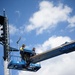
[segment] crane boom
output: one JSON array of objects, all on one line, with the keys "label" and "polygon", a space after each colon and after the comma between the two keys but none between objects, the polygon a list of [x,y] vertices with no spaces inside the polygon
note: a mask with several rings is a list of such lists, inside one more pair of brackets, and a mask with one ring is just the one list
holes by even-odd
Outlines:
[{"label": "crane boom", "polygon": [[34,56],[30,58],[30,59],[32,63],[36,63],[44,60],[58,56],[65,53],[69,53],[75,51],[75,41],[71,41],[73,42],[66,43],[60,46],[53,49],[49,50],[45,52]]}]

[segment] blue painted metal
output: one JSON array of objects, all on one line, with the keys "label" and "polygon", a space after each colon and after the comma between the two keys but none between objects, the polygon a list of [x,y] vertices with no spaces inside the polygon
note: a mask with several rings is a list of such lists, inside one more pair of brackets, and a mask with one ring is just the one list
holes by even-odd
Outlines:
[{"label": "blue painted metal", "polygon": [[75,51],[75,42],[70,44],[69,43],[61,48],[60,51],[65,52],[63,53],[68,53],[74,51]]},{"label": "blue painted metal", "polygon": [[26,53],[30,54],[31,57],[34,53],[34,51],[26,49],[24,49],[24,53]]},{"label": "blue painted metal", "polygon": [[[27,64],[26,60],[22,60],[20,56],[11,56],[11,59],[9,60],[11,60],[8,65],[8,69],[14,69],[18,70],[31,71],[35,72],[39,70],[41,67],[41,65],[36,63],[37,64],[31,63],[30,63],[28,67]],[[27,53],[31,55],[33,54],[33,51],[32,50],[24,49],[24,53]],[[19,60],[18,61],[18,59],[19,59]]]},{"label": "blue painted metal", "polygon": [[[75,41],[71,42],[70,43],[68,42],[67,42],[58,47],[52,49],[40,54],[33,56],[30,57],[30,60],[31,62],[28,67],[26,67],[27,63],[27,62],[22,60],[18,61],[17,60],[15,61],[11,61],[8,66],[9,69],[14,69],[28,71],[34,71],[34,72],[38,71],[41,67],[41,65],[39,64],[35,64],[38,62],[51,58],[58,56],[65,53],[69,53],[75,51]],[[34,52],[31,50],[29,50],[25,49],[24,52],[30,54],[31,56]]]},{"label": "blue painted metal", "polygon": [[26,65],[26,61],[22,61],[24,60],[20,61],[11,61],[8,65],[8,69],[14,69],[18,70],[31,71],[35,72],[38,71],[41,67],[41,65],[40,64],[36,64],[30,63],[30,64],[27,68]]},{"label": "blue painted metal", "polygon": [[33,51],[28,49],[24,49],[24,52],[27,52],[31,54],[33,53]]},{"label": "blue painted metal", "polygon": [[73,42],[68,42],[64,44],[63,44],[60,46],[47,51],[40,54],[34,56],[29,59],[33,62],[31,63],[35,63],[46,60],[50,58],[51,58],[61,55],[65,53],[69,53],[75,51],[75,41],[71,41]]}]

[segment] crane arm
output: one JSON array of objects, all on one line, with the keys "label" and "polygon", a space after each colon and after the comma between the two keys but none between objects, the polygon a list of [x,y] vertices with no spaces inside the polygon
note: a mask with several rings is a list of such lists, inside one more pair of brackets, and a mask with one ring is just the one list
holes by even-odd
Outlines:
[{"label": "crane arm", "polygon": [[12,47],[8,47],[10,48],[10,51],[20,51],[17,49]]},{"label": "crane arm", "polygon": [[34,56],[30,58],[30,59],[32,63],[36,63],[44,60],[58,56],[65,53],[69,53],[75,51],[75,41],[74,41],[67,43],[53,49],[49,50],[45,52]]}]

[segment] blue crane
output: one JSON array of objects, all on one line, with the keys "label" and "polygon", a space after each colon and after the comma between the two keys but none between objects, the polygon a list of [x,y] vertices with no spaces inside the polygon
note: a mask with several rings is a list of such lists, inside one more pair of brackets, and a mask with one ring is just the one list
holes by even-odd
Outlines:
[{"label": "blue crane", "polygon": [[[41,65],[37,63],[45,60],[46,60],[50,58],[52,58],[63,54],[68,53],[75,51],[75,41],[71,41],[73,42],[66,42],[63,44],[55,48],[49,50],[45,52],[32,56],[33,52],[32,50],[28,50],[26,49],[24,50],[25,56],[24,55],[25,60],[15,61],[11,60],[8,65],[9,70],[10,69],[14,69],[27,71],[31,71],[35,72],[39,70],[41,67]],[[18,50],[14,48],[9,49],[12,50],[13,49],[14,50]],[[28,64],[28,67],[25,66]],[[29,56],[28,57],[28,55],[29,55]]]}]

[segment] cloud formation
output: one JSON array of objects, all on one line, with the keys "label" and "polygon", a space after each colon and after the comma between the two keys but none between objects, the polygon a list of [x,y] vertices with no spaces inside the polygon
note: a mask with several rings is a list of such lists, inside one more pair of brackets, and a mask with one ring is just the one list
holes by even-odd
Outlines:
[{"label": "cloud formation", "polygon": [[12,24],[10,24],[9,27],[9,33],[12,35],[16,34],[19,30],[18,31],[17,27]]},{"label": "cloud formation", "polygon": [[13,24],[9,24],[9,33],[12,35],[17,35],[25,33],[24,29],[25,27],[26,26],[16,27],[17,26]]},{"label": "cloud formation", "polygon": [[[47,1],[43,1],[39,3],[39,10],[34,13],[33,16],[30,17],[29,21],[29,25],[27,25],[26,29],[28,32],[33,30],[37,30],[36,31],[37,34],[41,34],[42,33],[46,30],[46,31],[55,27],[59,24],[57,23],[68,21],[68,20],[70,17],[69,16],[72,11],[72,10],[73,9],[68,6],[61,3],[60,3],[56,6],[51,2]],[[70,19],[69,22],[70,24]],[[74,22],[73,19],[72,21]]]},{"label": "cloud formation", "polygon": [[36,46],[37,51],[36,49],[37,52],[38,50],[38,53],[48,50],[49,50],[58,46],[62,45],[63,43],[73,41],[67,36],[62,37],[64,36],[53,36],[51,37],[45,41],[44,42],[44,43],[40,45],[40,44]]},{"label": "cloud formation", "polygon": [[19,18],[21,15],[20,11],[16,10],[18,11],[15,11],[15,12],[18,16]]},{"label": "cloud formation", "polygon": [[[75,28],[75,22],[74,18],[75,20],[75,15],[71,16],[72,10],[72,8],[67,5],[65,5],[62,3],[58,3],[58,5],[54,5],[54,3],[49,1],[43,1],[39,3],[39,10],[33,13],[31,17],[29,18],[29,22],[28,23],[30,24],[26,25],[27,24],[20,26],[22,27],[17,28],[20,30],[21,34],[26,33],[24,32],[29,32],[35,30],[36,32],[36,34],[40,34],[44,32],[45,30],[45,32],[50,31],[54,28],[60,24],[57,23],[61,23],[64,22],[62,23],[66,22],[69,23],[65,26],[72,29],[70,30],[73,31],[75,30],[71,28]],[[20,11],[16,11],[16,12],[19,16],[20,18]],[[14,25],[15,29],[16,31],[17,29]],[[13,27],[9,27],[12,29],[13,31]]]},{"label": "cloud formation", "polygon": [[67,27],[72,28],[74,27],[75,29],[75,16],[72,17],[68,19],[69,25],[69,26]]}]

